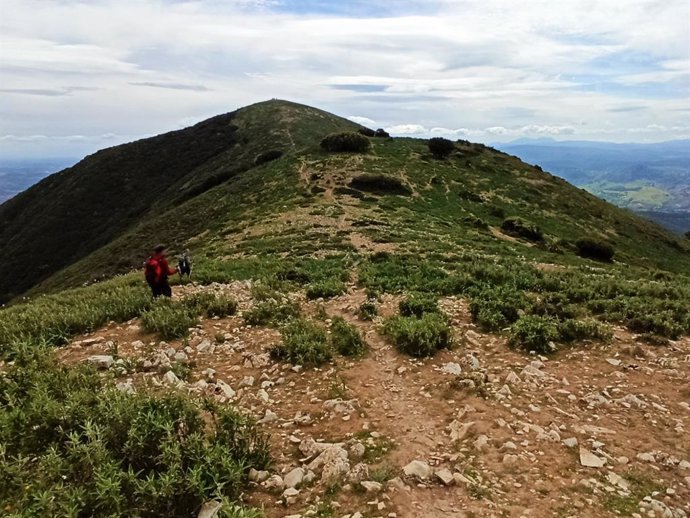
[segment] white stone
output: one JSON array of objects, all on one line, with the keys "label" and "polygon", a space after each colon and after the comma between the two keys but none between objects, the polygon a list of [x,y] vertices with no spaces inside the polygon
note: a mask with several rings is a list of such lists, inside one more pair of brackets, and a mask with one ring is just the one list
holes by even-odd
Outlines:
[{"label": "white stone", "polygon": [[598,457],[589,451],[583,448],[580,448],[579,453],[580,461],[583,466],[588,467],[594,467],[596,468],[604,466],[606,463],[606,459]]},{"label": "white stone", "polygon": [[106,370],[112,367],[114,363],[114,358],[110,355],[93,355],[86,358],[86,362],[94,366],[100,370]]},{"label": "white stone", "polygon": [[266,409],[266,411],[263,418],[258,421],[258,423],[263,424],[269,423],[277,420],[278,418],[277,414],[276,414],[269,409]]},{"label": "white stone", "polygon": [[578,439],[574,437],[570,437],[572,438],[567,438],[562,441],[564,445],[570,448],[572,448],[578,445]]},{"label": "white stone", "polygon": [[435,472],[435,476],[445,485],[451,485],[454,481],[453,475],[449,469],[445,468],[441,468]]},{"label": "white stone", "polygon": [[381,491],[382,489],[382,484],[378,482],[374,481],[361,481],[360,484],[366,491],[368,493],[376,493]]},{"label": "white stone", "polygon": [[217,380],[215,384],[217,388],[221,391],[222,395],[229,399],[236,397],[236,392],[225,382],[221,380]]},{"label": "white stone", "polygon": [[462,371],[461,367],[459,364],[451,362],[447,362],[449,363],[444,364],[442,368],[442,372],[447,373],[453,375],[460,375]]},{"label": "white stone", "polygon": [[164,383],[168,384],[169,385],[178,386],[183,385],[183,383],[177,376],[173,371],[168,371],[164,374],[163,379]]},{"label": "white stone", "polygon": [[407,465],[403,468],[403,472],[408,476],[412,476],[422,480],[428,479],[432,472],[431,468],[424,462],[418,460],[414,460]]},{"label": "white stone", "polygon": [[216,518],[221,508],[222,503],[214,500],[210,501],[204,502],[196,518]]},{"label": "white stone", "polygon": [[284,487],[284,483],[282,478],[278,475],[272,475],[262,484],[267,490],[272,491],[283,491]]},{"label": "white stone", "polygon": [[289,472],[283,479],[285,487],[290,488],[295,488],[299,486],[302,482],[304,478],[305,474],[304,470],[300,467],[297,467]]}]

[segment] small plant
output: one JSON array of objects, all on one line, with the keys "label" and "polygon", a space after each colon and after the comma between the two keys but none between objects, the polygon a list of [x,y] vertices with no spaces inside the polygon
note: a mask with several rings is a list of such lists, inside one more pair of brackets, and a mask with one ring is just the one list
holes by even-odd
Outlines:
[{"label": "small plant", "polygon": [[427,357],[432,356],[441,349],[448,348],[452,345],[452,336],[450,327],[445,317],[436,313],[425,313],[421,318],[398,316],[390,317],[384,325],[384,333],[389,336],[395,346],[399,351],[415,357]]},{"label": "small plant", "polygon": [[455,146],[454,142],[445,138],[440,137],[436,137],[429,139],[428,143],[427,143],[429,150],[435,158],[441,159],[446,157],[450,155],[454,150]]},{"label": "small plant", "polygon": [[225,295],[217,295],[206,308],[206,313],[208,317],[224,317],[236,314],[238,305],[235,299]]},{"label": "small plant", "polygon": [[312,300],[320,298],[324,298],[325,299],[334,297],[340,295],[345,291],[345,284],[341,281],[334,279],[326,279],[328,280],[318,281],[313,283],[308,286],[306,290],[306,295],[307,299]]},{"label": "small plant", "polygon": [[559,340],[565,342],[570,342],[578,340],[591,339],[608,341],[612,338],[613,333],[609,326],[593,320],[583,320],[567,319],[558,323],[558,328]]},{"label": "small plant", "polygon": [[331,360],[332,356],[332,349],[325,329],[311,321],[300,318],[292,321],[281,331],[282,337],[282,342],[271,349],[271,356],[275,359],[301,365],[316,366],[320,365]]},{"label": "small plant", "polygon": [[651,333],[643,333],[636,338],[642,342],[650,345],[659,346],[668,346],[670,342],[667,338]]},{"label": "small plant", "polygon": [[402,316],[410,317],[411,316],[420,317],[426,313],[438,313],[439,309],[437,301],[434,297],[429,294],[413,293],[399,303],[399,311]]},{"label": "small plant", "polygon": [[141,323],[144,330],[148,332],[157,333],[162,339],[166,340],[182,338],[188,335],[189,329],[198,324],[198,319],[192,311],[181,304],[165,300],[157,301],[151,309],[142,313],[141,318]]},{"label": "small plant", "polygon": [[372,145],[366,136],[356,132],[344,132],[342,133],[337,133],[326,136],[321,142],[320,144],[323,149],[330,152],[350,152],[363,153],[368,151]]},{"label": "small plant", "polygon": [[258,166],[271,161],[281,158],[283,155],[283,150],[274,149],[273,150],[269,150],[262,153],[257,156],[254,161],[254,165]]},{"label": "small plant", "polygon": [[601,240],[590,238],[580,238],[575,243],[578,255],[582,257],[593,259],[605,262],[611,262],[615,253],[613,246]]},{"label": "small plant", "polygon": [[559,340],[559,334],[557,321],[549,317],[544,317],[533,315],[526,315],[519,318],[511,328],[510,345],[528,351],[534,351],[540,354],[547,354],[551,353],[555,350],[554,341]]},{"label": "small plant", "polygon": [[243,317],[245,323],[256,326],[263,325],[270,325],[274,326],[291,319],[299,316],[300,312],[300,306],[296,303],[288,302],[282,303],[272,300],[268,300],[254,305],[252,308],[244,312]]},{"label": "small plant", "polygon": [[367,137],[375,137],[376,135],[376,131],[372,129],[365,127],[361,127],[363,128],[358,129],[358,133],[359,133]]},{"label": "small plant", "polygon": [[527,306],[527,302],[524,295],[519,291],[510,287],[497,286],[499,287],[487,288],[482,290],[472,297],[470,305],[470,311],[474,321],[485,331],[499,331],[504,329],[517,320],[522,312]]},{"label": "small plant", "polygon": [[368,301],[363,303],[359,306],[358,315],[361,320],[372,321],[378,314],[378,310],[376,304],[372,302]]},{"label": "small plant", "polygon": [[387,194],[408,196],[412,193],[411,189],[400,179],[394,176],[380,173],[364,173],[353,177],[349,184],[351,188],[370,193],[382,195],[389,195]]},{"label": "small plant", "polygon": [[378,128],[375,132],[374,136],[378,138],[390,138],[390,134],[382,128]]},{"label": "small plant", "polygon": [[331,332],[331,342],[335,350],[339,353],[345,356],[358,356],[364,353],[367,347],[358,329],[353,325],[348,323],[341,317],[335,317],[332,322],[330,330]]},{"label": "small plant", "polygon": [[539,242],[543,240],[543,232],[533,223],[518,217],[509,217],[504,220],[501,225],[501,228],[503,232],[509,235],[525,238],[531,241]]}]

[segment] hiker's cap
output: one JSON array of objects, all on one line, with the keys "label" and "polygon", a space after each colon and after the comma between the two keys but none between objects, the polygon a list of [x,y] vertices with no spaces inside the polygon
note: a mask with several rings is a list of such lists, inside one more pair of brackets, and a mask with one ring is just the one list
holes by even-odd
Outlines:
[{"label": "hiker's cap", "polygon": [[164,245],[162,244],[158,244],[154,249],[154,252],[159,253],[160,253],[166,250],[168,248]]}]

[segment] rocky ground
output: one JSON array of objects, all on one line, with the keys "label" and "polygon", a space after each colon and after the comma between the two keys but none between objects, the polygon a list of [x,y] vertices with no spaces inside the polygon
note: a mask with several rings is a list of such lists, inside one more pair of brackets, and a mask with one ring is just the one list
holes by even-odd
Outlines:
[{"label": "rocky ground", "polygon": [[[266,351],[281,339],[278,330],[244,325],[240,313],[253,305],[248,282],[200,288],[191,284],[177,289],[177,298],[202,289],[227,292],[239,300],[239,314],[228,318],[203,320],[186,341],[164,343],[142,332],[136,320],[123,325],[112,324],[88,336],[80,336],[58,353],[66,363],[91,361],[115,378],[120,390],[139,390],[145,386],[205,393],[255,416],[271,438],[274,465],[270,472],[251,472],[255,489],[245,496],[248,504],[264,507],[267,518],[298,517],[589,517],[624,516],[678,518],[690,516],[690,339],[685,338],[663,347],[643,345],[624,329],[617,329],[612,344],[582,343],[548,358],[528,355],[511,350],[501,336],[481,334],[471,323],[467,305],[462,299],[444,298],[440,304],[453,323],[456,347],[423,361],[402,356],[379,333],[380,318],[397,312],[398,297],[385,296],[373,323],[359,320],[355,314],[366,295],[352,286],[347,294],[328,301],[307,302],[298,292],[304,312],[328,322],[337,315],[360,327],[371,351],[362,359],[339,358],[320,370],[273,362]],[[176,375],[181,364],[192,370],[186,382]]]}]

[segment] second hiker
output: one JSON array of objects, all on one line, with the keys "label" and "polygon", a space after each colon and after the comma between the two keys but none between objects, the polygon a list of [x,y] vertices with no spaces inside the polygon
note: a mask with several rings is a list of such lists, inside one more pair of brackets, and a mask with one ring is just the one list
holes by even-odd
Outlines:
[{"label": "second hiker", "polygon": [[163,245],[157,245],[154,249],[152,254],[145,263],[145,278],[152,291],[153,297],[157,298],[161,296],[167,297],[171,297],[172,293],[171,288],[168,281],[168,277],[177,273],[177,269],[171,269],[165,256],[166,247]]}]

